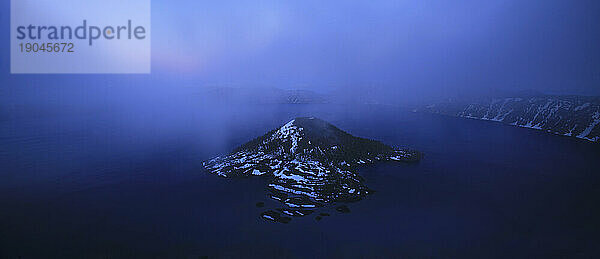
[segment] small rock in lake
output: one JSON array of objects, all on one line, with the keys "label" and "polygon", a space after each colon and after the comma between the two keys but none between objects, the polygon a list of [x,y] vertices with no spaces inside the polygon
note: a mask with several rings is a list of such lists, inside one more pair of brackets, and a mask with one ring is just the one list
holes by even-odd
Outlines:
[{"label": "small rock in lake", "polygon": [[292,208],[311,208],[322,207],[323,205],[319,203],[313,201],[307,197],[301,196],[299,197],[295,197],[287,198],[284,202],[285,205]]},{"label": "small rock in lake", "polygon": [[272,210],[268,210],[270,211],[266,211],[261,214],[261,217],[268,220],[281,223],[289,223],[291,220],[291,218],[283,216],[280,215],[280,213]]},{"label": "small rock in lake", "polygon": [[278,222],[286,224],[290,222],[292,219],[289,217],[282,217],[280,218],[279,218]]},{"label": "small rock in lake", "polygon": [[336,209],[338,212],[343,213],[349,213],[350,211],[350,209],[345,205],[340,205],[342,206],[338,206]]},{"label": "small rock in lake", "polygon": [[280,208],[276,210],[287,215],[297,217],[301,217],[312,214],[315,211],[310,210],[298,209],[286,209]]},{"label": "small rock in lake", "polygon": [[256,204],[256,208],[257,207],[261,208],[265,206],[265,203],[263,202],[257,202]]},{"label": "small rock in lake", "polygon": [[320,216],[324,216],[322,217],[326,216],[330,216],[330,214],[328,213],[320,213]]},{"label": "small rock in lake", "polygon": [[315,220],[319,221],[323,218],[321,216],[317,216],[316,215]]}]

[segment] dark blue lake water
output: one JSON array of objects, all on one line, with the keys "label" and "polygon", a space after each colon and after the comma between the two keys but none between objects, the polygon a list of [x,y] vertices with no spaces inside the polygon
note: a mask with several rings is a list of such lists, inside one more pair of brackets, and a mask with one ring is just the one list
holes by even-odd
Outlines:
[{"label": "dark blue lake water", "polygon": [[[600,147],[587,142],[489,122],[413,113],[399,108],[383,106],[295,105],[204,106],[189,102],[175,104],[162,103],[121,109],[116,105],[100,109],[24,110],[15,108],[4,113],[0,122],[0,257],[147,257],[273,257],[277,258],[336,257],[485,257],[550,257],[586,258],[600,254],[600,166]],[[255,203],[263,200],[268,208],[276,203],[266,199],[263,179],[223,179],[204,173],[201,166],[203,160],[226,153],[236,146],[279,126],[297,116],[317,116],[357,136],[378,139],[387,144],[418,149],[425,153],[425,159],[417,164],[382,163],[360,169],[368,187],[377,191],[360,202],[347,204],[352,213],[342,214],[333,211],[320,222],[312,216],[294,219],[288,224],[269,223],[258,216],[266,208],[256,208]]]}]

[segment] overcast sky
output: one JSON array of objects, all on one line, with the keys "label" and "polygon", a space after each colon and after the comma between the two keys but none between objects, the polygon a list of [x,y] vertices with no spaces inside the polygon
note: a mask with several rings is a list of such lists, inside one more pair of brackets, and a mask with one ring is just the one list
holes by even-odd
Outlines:
[{"label": "overcast sky", "polygon": [[[384,1],[318,1],[314,0],[292,1],[199,1],[195,0],[181,1],[152,0],[152,74],[147,76],[117,75],[74,76],[70,75],[9,75],[9,1],[3,1],[1,7],[2,34],[0,68],[3,94],[24,86],[57,85],[81,88],[91,84],[96,87],[124,85],[133,91],[174,90],[174,84],[200,88],[211,86],[299,88],[327,92],[342,89],[349,93],[373,92],[377,95],[404,99],[443,96],[466,92],[508,91],[530,89],[559,94],[600,95],[600,0],[540,0]],[[51,88],[43,89],[48,92],[55,91]]]}]

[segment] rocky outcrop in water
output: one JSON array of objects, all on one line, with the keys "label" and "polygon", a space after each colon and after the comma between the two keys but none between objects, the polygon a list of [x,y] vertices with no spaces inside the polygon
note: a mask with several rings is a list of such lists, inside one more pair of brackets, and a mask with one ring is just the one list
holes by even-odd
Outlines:
[{"label": "rocky outcrop in water", "polygon": [[280,214],[292,216],[302,216],[310,214],[306,210],[318,208],[333,202],[346,202],[357,201],[372,192],[363,182],[362,178],[357,173],[357,168],[363,165],[380,161],[393,161],[412,162],[420,160],[422,156],[419,152],[402,149],[395,149],[378,141],[353,136],[322,120],[315,118],[296,118],[283,126],[249,142],[239,147],[228,155],[215,158],[204,163],[204,167],[210,172],[223,177],[266,177],[270,179],[268,186],[269,198],[280,202],[287,209],[263,213],[263,218],[282,222]]}]

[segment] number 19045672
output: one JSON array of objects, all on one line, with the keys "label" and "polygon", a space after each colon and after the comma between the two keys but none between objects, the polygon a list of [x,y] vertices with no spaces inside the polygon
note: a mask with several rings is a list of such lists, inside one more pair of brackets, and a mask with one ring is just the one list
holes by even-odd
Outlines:
[{"label": "number 19045672", "polygon": [[35,53],[42,52],[50,53],[55,52],[55,53],[60,52],[65,52],[69,53],[74,52],[74,44],[72,43],[40,43],[42,44],[34,43],[20,43],[19,45],[21,53],[22,52],[31,52]]}]

